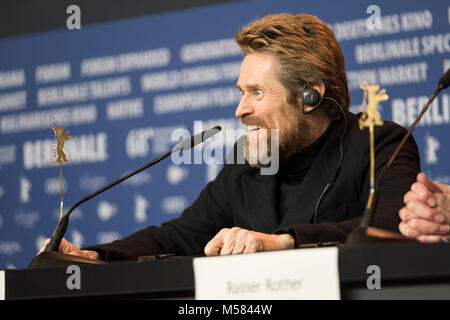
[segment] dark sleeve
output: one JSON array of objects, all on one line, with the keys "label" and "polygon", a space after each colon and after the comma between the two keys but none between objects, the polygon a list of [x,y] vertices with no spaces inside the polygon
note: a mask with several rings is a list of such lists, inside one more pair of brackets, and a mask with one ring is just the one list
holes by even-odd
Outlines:
[{"label": "dark sleeve", "polygon": [[[373,217],[372,226],[397,232],[400,221],[398,212],[403,206],[403,196],[411,187],[420,171],[420,157],[414,138],[410,136],[387,172],[379,187],[380,193],[378,205]],[[276,230],[275,234],[289,233],[294,237],[296,244],[336,241],[344,242],[351,231],[360,224],[361,217],[351,219],[339,222],[325,222],[317,224],[302,224]],[[397,125],[391,123],[385,128],[380,128],[380,134],[376,135],[375,162],[375,175],[377,179],[386,164],[404,136],[406,130]],[[370,189],[370,168],[369,147],[367,147],[361,155],[356,168],[356,183],[359,185],[361,204],[365,209]]]},{"label": "dark sleeve", "polygon": [[103,260],[107,261],[116,260],[135,259],[140,256],[166,253],[170,253],[178,255],[198,255],[202,254],[205,246],[209,240],[214,237],[221,228],[232,226],[232,220],[228,206],[226,188],[227,190],[227,177],[231,169],[229,165],[225,165],[214,181],[210,182],[202,191],[197,199],[190,207],[186,208],[179,218],[174,219],[164,223],[160,227],[154,226],[138,231],[123,239],[106,244],[91,246],[82,249],[98,251]]}]

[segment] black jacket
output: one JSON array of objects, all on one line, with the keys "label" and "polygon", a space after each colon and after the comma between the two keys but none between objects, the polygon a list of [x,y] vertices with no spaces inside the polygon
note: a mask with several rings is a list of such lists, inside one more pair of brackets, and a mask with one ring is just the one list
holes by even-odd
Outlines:
[{"label": "black jacket", "polygon": [[[353,228],[358,225],[366,204],[369,192],[369,129],[360,130],[358,126],[358,116],[347,112],[348,123],[342,145],[343,159],[335,177],[337,165],[341,154],[340,138],[344,128],[344,121],[340,120],[332,128],[301,183],[292,191],[297,195],[281,218],[278,212],[279,205],[278,200],[279,175],[261,175],[259,169],[252,168],[247,164],[226,164],[217,177],[204,188],[195,202],[182,213],[180,217],[164,223],[160,227],[152,226],[137,232],[123,239],[111,243],[85,248],[98,251],[105,260],[135,259],[139,256],[162,253],[174,253],[178,255],[202,255],[205,246],[222,228],[235,226],[250,230],[267,233],[289,233],[293,235],[297,244],[332,241],[344,241]],[[410,137],[387,173],[381,185],[380,199],[373,222],[373,226],[393,230],[398,230],[399,219],[398,212],[403,205],[403,196],[410,188],[420,170],[419,153],[414,139]],[[375,171],[377,176],[392,154],[405,134],[406,129],[386,120],[383,126],[375,128]],[[324,193],[325,186],[332,182],[331,187]],[[315,216],[316,207],[320,197],[322,197]]]}]

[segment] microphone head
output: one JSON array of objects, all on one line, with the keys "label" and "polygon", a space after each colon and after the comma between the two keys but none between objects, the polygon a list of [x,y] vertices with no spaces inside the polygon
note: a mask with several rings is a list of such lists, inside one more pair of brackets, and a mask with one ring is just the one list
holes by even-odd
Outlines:
[{"label": "microphone head", "polygon": [[209,129],[203,132],[202,139],[201,143],[207,140],[221,131],[221,127],[220,126],[216,126],[214,127]]},{"label": "microphone head", "polygon": [[442,89],[446,89],[450,84],[450,67],[440,79],[439,82],[439,84],[440,88],[442,85]]},{"label": "microphone head", "polygon": [[172,152],[176,152],[182,149],[185,151],[207,140],[221,131],[221,127],[220,126],[216,126],[216,127],[211,128],[204,131],[195,135],[184,140],[175,147],[173,148]]}]

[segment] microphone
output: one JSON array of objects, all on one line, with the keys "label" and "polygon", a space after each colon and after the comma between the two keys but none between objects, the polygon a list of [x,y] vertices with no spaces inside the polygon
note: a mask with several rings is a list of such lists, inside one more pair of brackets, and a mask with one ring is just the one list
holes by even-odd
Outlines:
[{"label": "microphone", "polygon": [[220,131],[221,131],[221,127],[220,126],[216,126],[216,127],[206,130],[191,137],[184,140],[174,147],[171,153],[178,152],[179,150],[183,150],[185,151],[197,145],[198,144],[207,140],[216,134]]},{"label": "microphone", "polygon": [[443,88],[441,89],[446,89],[450,84],[450,67],[440,79],[439,82],[439,87]]},{"label": "microphone", "polygon": [[371,227],[374,213],[378,203],[380,186],[385,176],[387,171],[397,156],[399,152],[424,114],[428,109],[432,102],[440,92],[442,90],[448,87],[450,83],[450,67],[441,78],[438,83],[438,87],[423,108],[418,116],[405,135],[380,174],[375,187],[375,191],[373,197],[373,201],[371,205],[367,205],[359,226],[352,231],[346,240],[345,245],[348,246],[364,243],[376,242],[381,239],[390,241],[394,240],[401,241],[410,241],[410,239],[402,236],[401,234],[388,230]]},{"label": "microphone", "polygon": [[106,186],[90,194],[72,206],[69,210],[60,220],[54,232],[50,241],[43,252],[47,252],[57,251],[68,226],[69,217],[73,210],[83,203],[89,200],[103,192],[144,170],[156,164],[167,157],[171,155],[171,154],[180,150],[187,150],[207,140],[222,130],[220,126],[216,126],[216,127],[209,129],[186,139],[181,142],[170,151],[136,170],[128,174]]}]

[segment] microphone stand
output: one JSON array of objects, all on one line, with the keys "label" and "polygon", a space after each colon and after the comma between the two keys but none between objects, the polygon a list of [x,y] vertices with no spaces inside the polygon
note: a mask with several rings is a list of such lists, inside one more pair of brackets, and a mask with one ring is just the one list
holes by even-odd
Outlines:
[{"label": "microphone stand", "polygon": [[69,209],[69,210],[60,220],[54,232],[50,241],[47,245],[44,251],[35,257],[30,264],[30,268],[42,266],[55,265],[66,265],[71,262],[98,264],[105,263],[104,261],[91,259],[67,254],[59,253],[58,250],[62,239],[66,231],[69,221],[69,216],[78,206],[94,197],[118,184],[153,165],[154,165],[172,154],[176,150],[174,149],[134,171],[128,174],[106,186],[90,194],[79,201]]},{"label": "microphone stand", "polygon": [[60,220],[54,232],[50,241],[45,248],[43,252],[33,258],[28,268],[68,265],[75,263],[88,264],[103,264],[105,261],[86,258],[58,252],[60,244],[65,233],[69,222],[69,217],[73,210],[83,203],[140,172],[158,163],[172,154],[180,150],[187,150],[217,134],[221,130],[221,126],[216,126],[186,139],[165,154],[141,167],[104,187],[90,194],[72,206],[69,210]]}]

